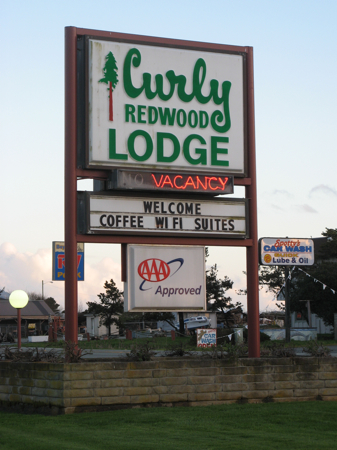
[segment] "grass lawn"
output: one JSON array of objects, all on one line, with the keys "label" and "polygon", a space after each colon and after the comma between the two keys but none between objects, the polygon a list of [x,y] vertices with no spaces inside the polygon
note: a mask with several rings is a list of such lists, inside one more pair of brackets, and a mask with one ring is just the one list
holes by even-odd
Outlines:
[{"label": "grass lawn", "polygon": [[283,449],[328,450],[337,449],[337,402],[306,402],[302,403],[239,404],[203,407],[147,408],[94,413],[87,413],[62,416],[51,416],[25,415],[0,412],[0,450],[69,450],[73,449],[86,450],[106,450],[110,449],[125,450],[151,449],[198,450],[224,449],[257,450]]}]

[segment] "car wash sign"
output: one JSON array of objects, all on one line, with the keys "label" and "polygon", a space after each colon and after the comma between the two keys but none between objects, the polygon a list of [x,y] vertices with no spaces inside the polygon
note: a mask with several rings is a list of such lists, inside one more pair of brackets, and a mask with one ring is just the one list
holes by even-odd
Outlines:
[{"label": "car wash sign", "polygon": [[284,265],[288,266],[314,265],[314,243],[312,239],[292,238],[262,238],[259,240],[260,256],[260,264],[265,265]]},{"label": "car wash sign", "polygon": [[127,255],[128,263],[127,281],[124,285],[124,311],[205,311],[206,301],[204,247],[166,246],[128,245]]},{"label": "car wash sign", "polygon": [[229,53],[200,50],[191,50],[133,43],[124,43],[87,38],[88,70],[87,88],[88,96],[88,128],[87,167],[119,167],[131,169],[159,169],[169,171],[224,173],[239,176],[245,176],[245,153],[244,56],[239,53]]}]

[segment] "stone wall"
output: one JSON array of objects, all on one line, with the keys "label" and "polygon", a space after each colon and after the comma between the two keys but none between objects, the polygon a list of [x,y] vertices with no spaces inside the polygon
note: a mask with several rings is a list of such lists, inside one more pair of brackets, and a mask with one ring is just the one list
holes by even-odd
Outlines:
[{"label": "stone wall", "polygon": [[0,362],[0,404],[3,409],[54,414],[144,406],[192,406],[228,403],[301,401],[318,400],[337,400],[337,358],[321,358],[301,357],[299,358],[266,358],[256,359],[244,358],[236,361],[204,359],[172,359],[160,358],[147,362],[92,362],[73,364],[25,363]]}]

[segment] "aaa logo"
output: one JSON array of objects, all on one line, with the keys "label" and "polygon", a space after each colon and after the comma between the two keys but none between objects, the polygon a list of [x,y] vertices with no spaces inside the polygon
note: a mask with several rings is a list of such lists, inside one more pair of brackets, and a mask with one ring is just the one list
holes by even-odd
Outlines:
[{"label": "aaa logo", "polygon": [[159,259],[151,258],[153,259],[148,259],[142,262],[138,267],[138,274],[145,280],[151,282],[156,282],[164,280],[170,275],[170,269],[168,265],[165,261]]},{"label": "aaa logo", "polygon": [[[158,258],[150,258],[141,262],[138,267],[138,274],[143,280],[139,288],[143,291],[151,289],[153,287],[146,287],[146,282],[154,283],[163,281],[169,277],[174,275],[182,266],[184,263],[184,258],[177,258],[168,262],[166,262]],[[172,267],[173,271],[172,272],[170,266],[172,263]]]},{"label": "aaa logo", "polygon": [[118,69],[117,65],[116,60],[112,52],[109,52],[105,59],[105,65],[103,69],[104,78],[100,79],[99,82],[103,83],[108,84],[109,98],[109,121],[113,121],[113,100],[112,91],[116,86],[118,82]]}]

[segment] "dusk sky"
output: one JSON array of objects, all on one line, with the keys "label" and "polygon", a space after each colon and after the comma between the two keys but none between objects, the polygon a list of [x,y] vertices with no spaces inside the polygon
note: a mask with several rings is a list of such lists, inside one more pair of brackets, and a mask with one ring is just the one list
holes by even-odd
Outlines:
[{"label": "dusk sky", "polygon": [[[336,84],[337,60],[335,54],[337,1],[259,1],[173,0],[169,2],[131,0],[127,2],[95,1],[14,1],[2,3],[0,22],[2,61],[0,75],[1,103],[0,114],[2,209],[0,228],[0,288],[4,287],[7,292],[17,289],[40,293],[42,280],[46,282],[44,289],[46,296],[53,296],[63,307],[64,301],[64,282],[52,281],[52,241],[64,241],[64,30],[66,26],[178,39],[254,47],[255,109],[258,197],[258,237],[319,237],[326,227],[337,228],[337,188],[336,177],[337,157],[335,137],[337,93]],[[119,245],[85,245],[85,281],[79,283],[79,304],[84,310],[87,301],[94,301],[103,289],[104,281],[113,278],[121,290]],[[245,297],[238,297],[234,291],[245,287],[245,249],[211,247],[208,265],[217,263],[220,276],[228,275],[235,283],[229,295],[246,304]],[[272,294],[260,293],[260,310],[275,309]],[[79,189],[91,189],[90,183],[80,182]],[[243,197],[243,189],[235,188],[235,197]]]}]

